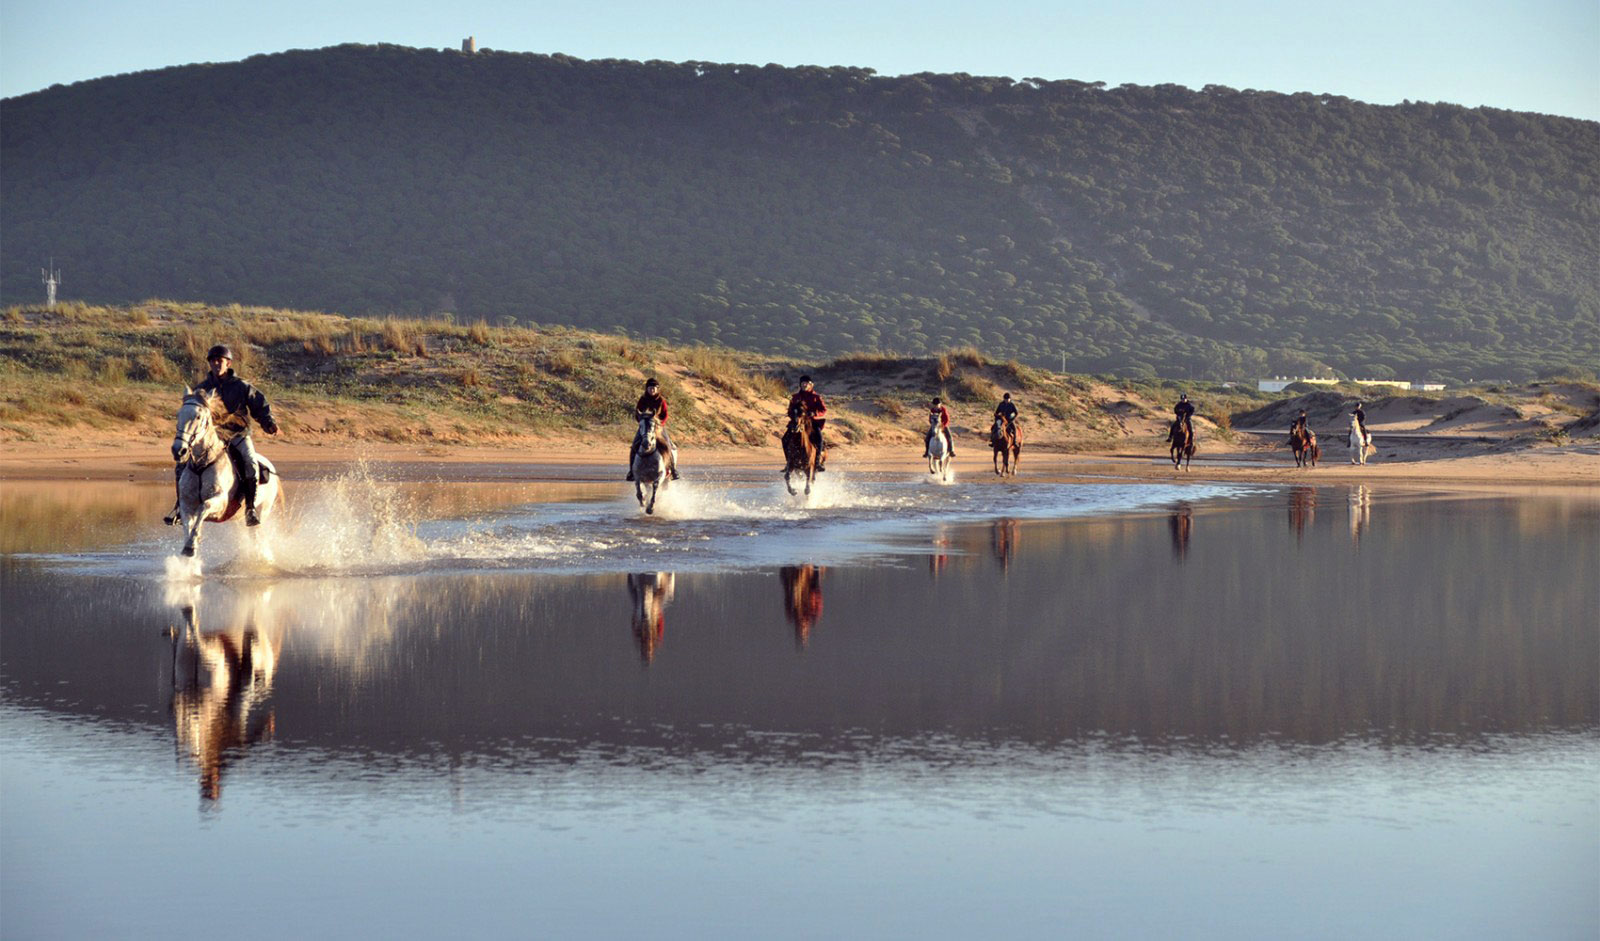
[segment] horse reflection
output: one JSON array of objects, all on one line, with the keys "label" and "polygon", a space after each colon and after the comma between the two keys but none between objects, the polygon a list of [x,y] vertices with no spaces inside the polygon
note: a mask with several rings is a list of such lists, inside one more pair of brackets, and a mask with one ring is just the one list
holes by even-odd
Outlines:
[{"label": "horse reflection", "polygon": [[1349,518],[1350,534],[1353,542],[1359,544],[1361,538],[1370,523],[1371,505],[1371,495],[1369,489],[1364,485],[1358,485],[1349,492]]},{"label": "horse reflection", "polygon": [[1169,528],[1171,536],[1174,557],[1182,562],[1187,556],[1192,527],[1192,508],[1187,504],[1179,504],[1169,516]]},{"label": "horse reflection", "polygon": [[1315,487],[1295,487],[1290,490],[1289,509],[1290,528],[1297,534],[1297,538],[1303,538],[1306,527],[1314,522],[1317,501]]},{"label": "horse reflection", "polygon": [[246,747],[273,737],[276,718],[269,702],[281,646],[281,633],[257,620],[270,609],[270,589],[248,608],[240,626],[214,631],[201,631],[196,600],[182,607],[183,627],[171,629],[173,662],[171,706],[178,745],[185,747],[200,770],[200,796],[209,803],[220,798],[224,770]]},{"label": "horse reflection", "polygon": [[1003,571],[1008,571],[1012,557],[1017,549],[1020,532],[1019,522],[1015,519],[1007,518],[993,521],[991,532],[991,545],[993,552]]},{"label": "horse reflection", "polygon": [[632,573],[627,576],[627,583],[633,602],[632,628],[642,662],[646,665],[652,663],[664,637],[664,611],[675,595],[675,573]]},{"label": "horse reflection", "polygon": [[785,612],[794,629],[797,649],[805,649],[812,628],[820,618],[823,607],[821,580],[824,568],[811,565],[787,566],[779,569],[785,592]]}]

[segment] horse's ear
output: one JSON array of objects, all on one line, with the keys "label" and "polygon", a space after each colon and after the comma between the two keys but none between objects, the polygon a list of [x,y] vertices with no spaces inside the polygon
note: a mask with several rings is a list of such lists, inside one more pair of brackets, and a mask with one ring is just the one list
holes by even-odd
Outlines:
[{"label": "horse's ear", "polygon": [[186,384],[184,396],[187,397],[193,395],[193,389]]}]

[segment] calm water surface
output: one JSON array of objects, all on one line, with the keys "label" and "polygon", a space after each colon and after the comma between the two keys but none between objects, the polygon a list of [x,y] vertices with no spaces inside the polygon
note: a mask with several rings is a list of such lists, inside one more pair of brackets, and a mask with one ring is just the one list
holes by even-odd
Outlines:
[{"label": "calm water surface", "polygon": [[945,488],[907,477],[839,475],[807,504],[766,483],[697,481],[647,520],[615,485],[414,486],[356,476],[298,487],[292,516],[265,528],[268,557],[239,531],[214,531],[194,567],[171,558],[174,535],[158,526],[164,487],[0,487],[0,927],[6,937],[167,937],[204,917],[236,937],[402,934],[904,936],[1594,937],[1600,917],[1600,504],[1588,497],[1466,498],[1342,488],[962,482]]}]

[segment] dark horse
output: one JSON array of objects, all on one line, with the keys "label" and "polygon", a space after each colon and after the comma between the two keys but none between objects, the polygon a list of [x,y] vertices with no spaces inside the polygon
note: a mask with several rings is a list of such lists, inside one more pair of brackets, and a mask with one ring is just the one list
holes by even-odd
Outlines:
[{"label": "dark horse", "polygon": [[789,423],[782,437],[782,444],[786,459],[784,474],[785,484],[791,496],[797,493],[791,479],[792,475],[798,473],[804,475],[806,495],[810,494],[816,474],[820,453],[816,445],[814,423],[809,412],[796,405],[789,409]]},{"label": "dark horse", "polygon": [[1020,430],[1015,422],[996,415],[991,430],[990,442],[994,455],[995,472],[1000,476],[1015,475],[1022,445]]},{"label": "dark horse", "polygon": [[1297,467],[1314,467],[1320,456],[1320,451],[1315,434],[1308,426],[1297,426],[1291,429],[1289,440],[1289,445],[1293,451]]},{"label": "dark horse", "polygon": [[1172,424],[1169,433],[1168,442],[1170,446],[1170,456],[1175,468],[1181,467],[1186,469],[1196,450],[1193,431],[1189,425],[1181,419],[1176,419]]}]

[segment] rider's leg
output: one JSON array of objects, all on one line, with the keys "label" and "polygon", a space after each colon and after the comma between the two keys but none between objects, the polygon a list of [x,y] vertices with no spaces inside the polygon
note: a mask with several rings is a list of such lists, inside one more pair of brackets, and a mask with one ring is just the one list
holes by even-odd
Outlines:
[{"label": "rider's leg", "polygon": [[942,429],[947,446],[947,453],[952,459],[955,455],[952,436],[949,427],[945,425]]},{"label": "rider's leg", "polygon": [[675,446],[672,442],[669,433],[665,427],[661,427],[658,433],[658,441],[665,446],[670,455],[670,475],[671,479],[676,480],[681,479],[677,469],[677,450]]},{"label": "rider's leg", "polygon": [[230,454],[233,458],[241,496],[246,512],[246,523],[250,526],[259,525],[260,521],[255,504],[258,481],[258,471],[256,457],[251,436],[247,434],[239,434],[228,442]]},{"label": "rider's leg", "polygon": [[824,439],[824,430],[827,419],[821,419],[813,421],[813,442],[817,450],[817,472],[825,471],[827,449]]},{"label": "rider's leg", "polygon": [[934,433],[930,430],[925,436],[924,453],[923,458],[930,458],[931,441]]}]

